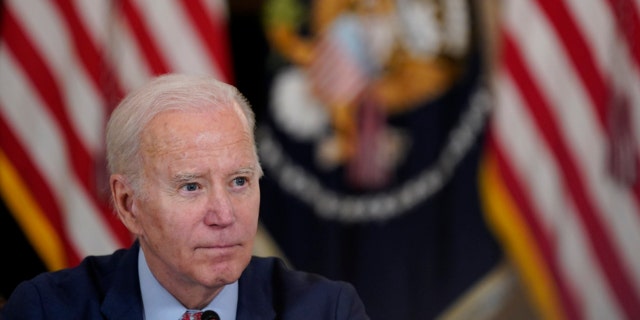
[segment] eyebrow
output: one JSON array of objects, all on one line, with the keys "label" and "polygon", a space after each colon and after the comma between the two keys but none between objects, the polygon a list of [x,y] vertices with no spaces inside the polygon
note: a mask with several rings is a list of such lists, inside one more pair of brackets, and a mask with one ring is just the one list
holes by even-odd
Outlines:
[{"label": "eyebrow", "polygon": [[189,173],[178,173],[171,178],[172,183],[178,184],[186,182],[192,181],[203,176],[204,175],[199,174]]},{"label": "eyebrow", "polygon": [[[172,183],[178,184],[195,180],[201,178],[206,175],[197,173],[190,173],[178,173],[174,175],[171,179]],[[249,165],[251,166],[244,167],[234,171],[229,175],[246,175],[259,174],[260,171],[257,166],[253,165]]]},{"label": "eyebrow", "polygon": [[253,165],[250,166],[241,168],[238,170],[234,171],[233,175],[234,174],[255,174],[260,171],[256,169],[258,168],[257,167]]}]

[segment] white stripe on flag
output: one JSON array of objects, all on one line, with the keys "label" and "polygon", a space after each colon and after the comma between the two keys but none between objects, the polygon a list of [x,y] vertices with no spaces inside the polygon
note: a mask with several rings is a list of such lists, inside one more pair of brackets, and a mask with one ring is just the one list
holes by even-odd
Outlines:
[{"label": "white stripe on flag", "polygon": [[[639,126],[640,66],[630,54],[631,45],[621,29],[612,6],[620,6],[625,1],[591,0],[533,1],[513,0],[504,4],[502,26],[511,50],[495,81],[497,104],[493,120],[496,143],[522,185],[522,189],[532,201],[529,208],[544,227],[553,254],[548,264],[559,267],[557,281],[565,283],[565,294],[574,299],[577,315],[592,319],[630,317],[639,312],[640,280],[640,206],[638,195],[631,187],[622,184],[609,172],[610,150],[613,138],[607,122],[616,93],[629,100],[635,138],[640,137]],[[636,39],[640,39],[640,30],[636,30]],[[636,157],[640,149],[636,140]],[[631,10],[639,10],[637,2]]]},{"label": "white stripe on flag", "polygon": [[[70,239],[73,252],[68,257],[106,253],[127,243],[128,235],[122,226],[104,216],[107,205],[94,190],[94,180],[99,180],[102,157],[104,127],[111,100],[116,95],[138,87],[152,76],[147,59],[149,54],[159,55],[169,68],[168,72],[205,73],[221,78],[221,67],[214,56],[218,48],[227,54],[227,44],[218,39],[215,48],[208,47],[200,35],[207,30],[198,29],[185,9],[186,4],[173,1],[131,1],[140,16],[126,16],[122,7],[130,2],[68,0],[70,1],[6,0],[3,9],[13,17],[4,21],[15,22],[24,32],[25,40],[7,33],[0,46],[0,114],[21,147],[6,150],[10,159],[21,159],[20,150],[24,150],[38,175],[32,180],[45,179],[43,188],[54,197],[63,220],[61,224],[64,230],[56,229]],[[222,0],[211,0],[202,2],[205,9],[214,10],[205,15],[221,19],[215,23],[226,24],[226,6]],[[29,47],[20,47],[24,44],[31,45],[44,70],[38,73],[33,62],[14,56],[14,50],[29,53]],[[149,52],[154,48],[144,47],[133,32],[149,32],[142,35],[158,46],[159,52]],[[140,21],[148,30],[132,30],[130,21]],[[33,194],[34,200],[49,204],[47,195]],[[69,150],[76,140],[82,156],[77,158],[78,150]],[[82,161],[94,161],[99,163],[87,163]],[[55,219],[52,214],[46,218]]]}]

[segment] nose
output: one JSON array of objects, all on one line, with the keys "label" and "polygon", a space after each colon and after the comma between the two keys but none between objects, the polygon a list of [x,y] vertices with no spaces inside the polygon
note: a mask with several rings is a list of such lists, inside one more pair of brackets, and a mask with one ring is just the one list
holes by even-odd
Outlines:
[{"label": "nose", "polygon": [[210,226],[221,227],[225,227],[234,223],[236,219],[234,208],[230,194],[223,188],[213,188],[208,197],[207,211],[204,219],[204,223]]}]

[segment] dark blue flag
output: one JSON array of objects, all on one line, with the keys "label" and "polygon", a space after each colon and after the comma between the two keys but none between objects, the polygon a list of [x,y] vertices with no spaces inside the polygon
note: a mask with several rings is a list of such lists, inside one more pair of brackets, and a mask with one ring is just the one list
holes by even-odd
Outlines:
[{"label": "dark blue flag", "polygon": [[264,112],[257,136],[265,176],[261,183],[262,193],[261,220],[294,267],[351,282],[360,294],[372,319],[429,319],[440,314],[500,261],[502,253],[486,226],[481,212],[477,187],[477,172],[485,121],[490,103],[481,76],[484,71],[478,44],[481,36],[474,8],[467,1],[355,1],[348,5],[333,1],[302,2],[275,0],[266,3],[266,35],[273,50],[267,64],[270,70],[268,107]]}]

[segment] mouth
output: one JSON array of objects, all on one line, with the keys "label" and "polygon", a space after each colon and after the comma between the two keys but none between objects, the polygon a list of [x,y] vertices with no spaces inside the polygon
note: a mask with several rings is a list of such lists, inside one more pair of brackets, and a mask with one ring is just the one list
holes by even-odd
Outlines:
[{"label": "mouth", "polygon": [[196,247],[196,251],[219,252],[224,253],[222,252],[227,252],[232,251],[242,246],[239,244],[223,244],[221,245],[204,245]]}]

